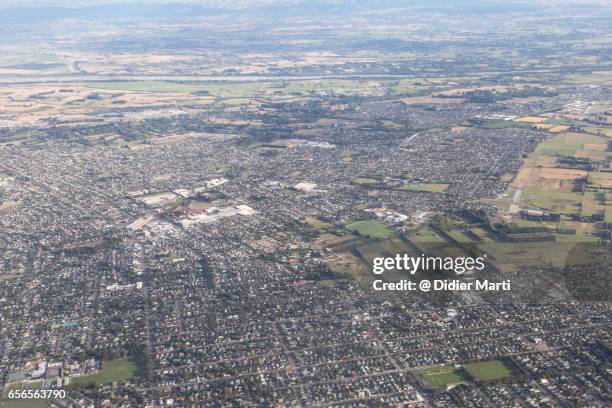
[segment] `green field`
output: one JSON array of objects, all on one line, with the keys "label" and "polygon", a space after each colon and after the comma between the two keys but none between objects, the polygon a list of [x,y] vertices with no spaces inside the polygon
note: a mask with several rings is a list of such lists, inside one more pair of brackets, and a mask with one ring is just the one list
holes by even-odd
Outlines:
[{"label": "green field", "polygon": [[568,214],[577,214],[579,210],[579,206],[582,199],[582,193],[564,192],[552,191],[533,188],[525,188],[523,191],[523,195],[521,201],[522,205],[538,209],[545,209],[549,211],[558,212]]},{"label": "green field", "polygon": [[604,138],[586,134],[581,134],[570,133],[566,134],[560,134],[539,144],[531,157],[537,159],[538,156],[543,155],[547,155],[551,156],[562,155],[574,156],[578,150],[582,150],[585,144],[594,143],[600,143],[606,140]]},{"label": "green field", "polygon": [[600,188],[612,188],[612,172],[589,172],[589,184],[592,186],[596,186]]},{"label": "green field", "polygon": [[412,241],[416,243],[445,243],[446,241],[437,233],[429,226],[424,226],[417,229],[413,230],[408,233],[408,238]]},{"label": "green field", "polygon": [[382,241],[372,242],[357,248],[357,251],[371,264],[374,258],[382,256],[389,257],[393,257],[398,254],[410,253],[409,249],[400,238],[392,238]]},{"label": "green field", "polygon": [[122,381],[130,379],[136,376],[139,370],[139,367],[136,361],[132,359],[122,358],[124,359],[116,359],[103,362],[102,367],[97,374],[78,377],[74,378],[70,383],[77,384],[91,384],[100,385],[118,381]]},{"label": "green field", "polygon": [[456,384],[467,381],[462,371],[453,367],[437,367],[419,371],[418,374],[430,385],[436,387]]},{"label": "green field", "polygon": [[530,128],[531,124],[525,123],[512,121],[500,120],[486,120],[481,126],[485,129],[494,129],[517,128]]},{"label": "green field", "polygon": [[440,183],[411,183],[401,187],[400,189],[405,190],[415,191],[428,192],[437,192],[435,193],[443,192],[447,190],[449,186],[448,184]]},{"label": "green field", "polygon": [[612,205],[607,205],[605,209],[605,222],[612,223]]},{"label": "green field", "polygon": [[315,218],[311,217],[310,217],[306,219],[306,223],[308,224],[314,228],[321,231],[325,231],[334,228],[334,225],[328,222],[325,222]]},{"label": "green field", "polygon": [[99,89],[149,92],[172,93],[194,93],[199,92],[222,97],[246,97],[253,96],[263,90],[266,84],[249,82],[247,83],[184,83],[161,81],[108,81],[106,82],[89,82],[86,86]]},{"label": "green field", "polygon": [[383,223],[379,221],[374,219],[364,220],[352,222],[344,226],[346,229],[352,232],[355,232],[360,235],[375,238],[386,238],[393,235],[393,231],[389,227]]},{"label": "green field", "polygon": [[499,360],[493,360],[491,361],[486,361],[467,364],[464,366],[466,372],[472,377],[478,380],[486,381],[496,380],[509,377],[513,375],[503,361]]}]

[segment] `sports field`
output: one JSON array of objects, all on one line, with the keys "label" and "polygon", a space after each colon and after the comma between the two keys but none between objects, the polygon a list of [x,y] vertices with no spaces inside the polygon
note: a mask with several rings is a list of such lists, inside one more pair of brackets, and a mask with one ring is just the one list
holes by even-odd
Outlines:
[{"label": "sports field", "polygon": [[393,231],[386,225],[378,220],[371,219],[369,220],[364,220],[352,222],[345,226],[346,229],[352,232],[356,232],[357,234],[373,238],[385,238],[393,235]]},{"label": "sports field", "polygon": [[467,364],[464,367],[466,372],[472,377],[478,380],[487,381],[496,380],[509,377],[511,376],[511,372],[505,364],[500,360],[494,360],[490,361],[486,361]]},{"label": "sports field", "polygon": [[102,366],[97,374],[73,378],[72,384],[86,384],[93,383],[97,385],[106,384],[108,383],[130,379],[136,376],[138,372],[138,366],[137,362],[131,359],[124,358],[122,359],[116,359],[103,362]]},{"label": "sports field", "polygon": [[466,381],[466,379],[461,369],[457,369],[453,367],[437,367],[433,368],[427,369],[418,372],[419,375],[430,385],[435,387],[439,386],[443,386],[457,384]]}]

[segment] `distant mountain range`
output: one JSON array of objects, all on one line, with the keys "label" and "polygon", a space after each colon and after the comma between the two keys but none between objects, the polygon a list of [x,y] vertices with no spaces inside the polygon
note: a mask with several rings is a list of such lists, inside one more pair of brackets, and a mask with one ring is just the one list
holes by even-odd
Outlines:
[{"label": "distant mountain range", "polygon": [[[243,0],[239,1],[207,0],[175,0],[171,2],[151,2],[106,0],[90,1],[74,0],[24,1],[0,1],[0,21],[7,23],[23,23],[67,19],[80,19],[98,21],[117,21],[135,19],[149,19],[187,17],[237,12],[244,13],[267,13],[271,15],[286,14],[349,13],[388,8],[416,8],[451,13],[490,14],[532,10],[541,7],[552,6],[553,1],[456,0],[371,0],[367,1],[347,0]],[[574,4],[577,2],[558,1],[555,3]],[[596,0],[590,0],[589,3],[601,3]]]}]

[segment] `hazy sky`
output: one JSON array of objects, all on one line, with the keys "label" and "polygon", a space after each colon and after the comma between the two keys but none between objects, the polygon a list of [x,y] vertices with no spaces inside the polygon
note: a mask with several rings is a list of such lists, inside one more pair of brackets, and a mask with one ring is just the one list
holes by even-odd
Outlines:
[{"label": "hazy sky", "polygon": [[[114,3],[146,3],[150,4],[161,3],[186,3],[210,6],[220,6],[223,8],[240,8],[255,5],[282,3],[286,4],[295,3],[302,3],[309,0],[0,0],[0,8],[20,6],[50,6],[79,7],[96,5]],[[611,4],[610,0],[470,0],[473,2],[490,2],[507,4],[511,3],[520,4],[538,3],[543,5],[566,4]],[[326,2],[331,4],[338,3],[349,3],[353,2],[357,3],[369,0],[316,0],[319,2]],[[448,0],[447,3],[451,5],[461,0]],[[397,3],[409,4],[409,0],[401,0]],[[440,3],[441,0],[437,0],[436,3]]]}]

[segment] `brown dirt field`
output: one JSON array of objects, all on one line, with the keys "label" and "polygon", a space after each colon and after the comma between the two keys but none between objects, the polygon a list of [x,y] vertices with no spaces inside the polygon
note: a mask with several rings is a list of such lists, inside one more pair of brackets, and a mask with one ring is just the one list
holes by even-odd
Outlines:
[{"label": "brown dirt field", "polygon": [[532,178],[532,173],[534,173],[537,169],[538,168],[530,167],[523,167],[519,172],[515,178],[513,184],[513,186],[518,188],[526,186]]},{"label": "brown dirt field", "polygon": [[589,177],[590,181],[593,185],[598,186],[605,188],[612,188],[612,173],[596,172],[592,172]]},{"label": "brown dirt field", "polygon": [[524,116],[526,117],[521,117],[515,120],[517,121],[527,123],[540,123],[545,121],[547,119],[546,118],[534,116]]},{"label": "brown dirt field", "polygon": [[595,232],[597,230],[594,223],[588,223],[577,221],[566,220],[562,220],[559,225],[560,228],[566,229],[573,229],[577,231],[577,233],[582,233],[582,234]]},{"label": "brown dirt field", "polygon": [[591,213],[598,212],[605,210],[606,206],[599,204],[593,200],[586,197],[583,197],[582,204],[582,211],[587,213]]},{"label": "brown dirt field", "polygon": [[543,189],[553,191],[564,191],[571,192],[573,183],[567,182],[586,177],[589,172],[581,170],[540,167],[523,167],[516,176],[512,185],[517,188],[532,186],[536,186]]},{"label": "brown dirt field", "polygon": [[323,244],[327,246],[332,245],[337,245],[355,238],[354,236],[349,235],[343,236],[339,236],[332,234],[323,234],[319,237],[318,241],[322,241]]},{"label": "brown dirt field", "polygon": [[542,178],[548,179],[567,180],[574,180],[582,178],[587,177],[588,172],[583,170],[567,169],[553,168],[541,168],[539,176]]},{"label": "brown dirt field", "polygon": [[607,151],[608,144],[604,143],[586,143],[588,144],[584,144],[583,148],[584,150],[597,151],[603,152]]},{"label": "brown dirt field", "polygon": [[575,152],[575,157],[588,158],[595,160],[605,160],[608,156],[605,151],[582,150],[581,150],[579,150]]},{"label": "brown dirt field", "polygon": [[344,253],[337,255],[333,255],[325,258],[324,261],[334,273],[346,273],[354,276],[366,273],[366,268],[356,257],[349,253]]},{"label": "brown dirt field", "polygon": [[189,203],[188,207],[195,210],[205,210],[214,207],[215,205],[211,203],[200,202],[196,201],[193,201]]},{"label": "brown dirt field", "polygon": [[540,179],[540,182],[536,185],[543,190],[549,191],[566,192],[572,192],[573,188],[573,182],[567,180],[549,179]]},{"label": "brown dirt field", "polygon": [[553,156],[549,156],[539,155],[541,156],[536,156],[529,159],[528,160],[528,166],[535,167],[537,166],[542,167],[556,167],[557,163],[557,158]]},{"label": "brown dirt field", "polygon": [[569,129],[571,127],[563,125],[559,125],[549,129],[550,132],[553,133],[558,133]]}]

